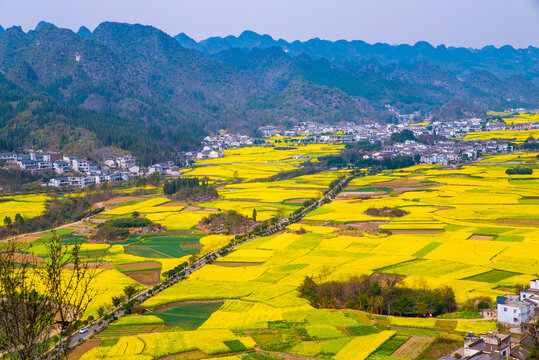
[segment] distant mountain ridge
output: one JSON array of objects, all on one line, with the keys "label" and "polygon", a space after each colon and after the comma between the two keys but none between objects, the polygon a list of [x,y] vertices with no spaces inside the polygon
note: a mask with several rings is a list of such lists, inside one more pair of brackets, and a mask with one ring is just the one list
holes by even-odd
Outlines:
[{"label": "distant mountain ridge", "polygon": [[[167,157],[168,152],[196,148],[203,137],[220,129],[256,134],[259,126],[270,124],[292,124],[299,121],[342,122],[374,122],[395,121],[395,116],[386,111],[385,105],[390,104],[406,114],[418,110],[439,120],[483,115],[485,111],[515,107],[539,107],[537,49],[484,49],[478,50],[433,48],[425,42],[410,46],[371,45],[361,42],[329,42],[318,40],[289,43],[247,31],[238,37],[212,38],[198,43],[184,34],[172,37],[154,27],[135,24],[104,22],[91,32],[83,26],[77,33],[44,22],[26,33],[19,27],[11,27],[0,35],[0,75],[6,87],[16,89],[10,96],[0,94],[0,150],[8,150],[15,146],[37,146],[56,150],[84,143],[84,149],[113,147],[132,151],[147,161]],[[55,136],[34,138],[47,122],[69,134],[68,140]],[[104,133],[98,129],[103,123],[104,118],[110,124]],[[79,119],[64,116],[65,111],[77,115]],[[47,105],[32,108],[35,101]],[[24,124],[25,131],[17,131],[19,124]]]},{"label": "distant mountain ridge", "polygon": [[91,36],[91,32],[87,27],[83,26],[81,26],[77,32],[78,35],[85,39],[87,39]]},{"label": "distant mountain ridge", "polygon": [[360,40],[347,41],[345,40],[331,41],[314,38],[303,42],[298,40],[291,42],[282,39],[274,40],[270,35],[261,35],[251,31],[244,31],[239,36],[213,37],[197,42],[182,32],[175,37],[184,47],[196,50],[208,55],[213,55],[219,52],[233,48],[251,49],[256,48],[281,47],[288,55],[295,56],[305,54],[315,59],[324,58],[333,63],[338,64],[356,65],[367,59],[375,59],[383,64],[394,62],[405,62],[412,63],[420,61],[449,65],[450,70],[466,74],[473,70],[485,67],[497,76],[505,77],[509,74],[503,69],[508,67],[507,60],[511,61],[512,68],[511,73],[515,71],[522,74],[528,73],[535,77],[539,76],[539,48],[531,46],[523,49],[516,49],[508,45],[497,48],[493,46],[486,46],[480,49],[473,49],[460,47],[432,46],[429,42],[419,41],[413,45],[404,44],[396,45],[391,45],[384,43],[369,44]]}]

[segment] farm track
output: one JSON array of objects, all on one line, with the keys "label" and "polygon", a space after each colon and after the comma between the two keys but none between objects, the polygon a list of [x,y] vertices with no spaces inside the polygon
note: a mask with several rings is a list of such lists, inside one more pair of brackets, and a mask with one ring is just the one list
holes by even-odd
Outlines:
[{"label": "farm track", "polygon": [[262,350],[258,348],[255,352],[260,354],[269,355],[273,355],[279,357],[280,357],[285,360],[320,360],[319,358],[297,355],[284,353],[268,351]]},{"label": "farm track", "polygon": [[[24,238],[29,237],[34,237],[38,235],[43,235],[39,237],[45,237],[47,236],[42,234],[42,233],[47,230],[42,230],[34,232],[22,234],[7,238],[2,240],[2,242],[6,242],[24,239]],[[74,227],[82,224],[83,222],[84,221],[80,220],[79,221],[62,225],[55,228],[53,229],[56,230],[69,227]],[[26,241],[22,241],[20,242],[24,242]],[[34,239],[31,240],[34,241]]]}]

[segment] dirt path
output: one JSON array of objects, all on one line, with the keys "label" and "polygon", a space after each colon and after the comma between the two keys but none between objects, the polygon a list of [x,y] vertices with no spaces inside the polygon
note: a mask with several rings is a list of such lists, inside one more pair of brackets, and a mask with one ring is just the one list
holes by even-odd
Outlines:
[{"label": "dirt path", "polygon": [[412,359],[416,359],[434,340],[434,338],[428,337],[422,337],[414,335],[409,339],[394,352],[390,355],[393,357],[405,358]]},{"label": "dirt path", "polygon": [[[38,235],[40,235],[39,238],[43,237],[47,237],[47,235],[41,234],[46,231],[48,230],[40,230],[40,231],[29,233],[22,234],[8,238],[2,240],[2,242],[16,241],[21,242],[29,242],[24,240],[27,238],[34,238]],[[69,227],[75,227],[84,224],[82,220],[79,221],[62,225],[54,228],[53,230],[56,230]],[[31,240],[35,242],[36,239]]]},{"label": "dirt path", "polygon": [[101,344],[101,340],[97,339],[91,339],[84,342],[80,345],[74,348],[68,355],[68,360],[77,360],[83,355],[87,352]]},{"label": "dirt path", "polygon": [[263,350],[257,347],[256,350],[257,353],[262,354],[269,355],[273,355],[281,358],[287,360],[320,360],[319,358],[297,355],[284,353],[268,351]]}]

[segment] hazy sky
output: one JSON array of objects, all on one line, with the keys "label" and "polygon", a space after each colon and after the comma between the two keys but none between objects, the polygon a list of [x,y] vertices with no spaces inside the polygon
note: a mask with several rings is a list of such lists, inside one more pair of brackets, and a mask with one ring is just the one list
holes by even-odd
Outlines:
[{"label": "hazy sky", "polygon": [[0,24],[5,28],[14,25],[20,25],[26,30],[34,28],[40,20],[50,21],[58,26],[77,30],[82,24],[93,30],[101,21],[117,21],[152,25],[172,35],[183,32],[198,40],[217,35],[237,35],[247,29],[288,40],[305,40],[315,37],[332,40],[345,39],[360,39],[368,42],[409,43],[425,40],[437,45],[442,43],[455,46],[480,47],[489,44],[497,46],[508,44],[518,47],[539,46],[539,0],[308,0],[0,0]]}]

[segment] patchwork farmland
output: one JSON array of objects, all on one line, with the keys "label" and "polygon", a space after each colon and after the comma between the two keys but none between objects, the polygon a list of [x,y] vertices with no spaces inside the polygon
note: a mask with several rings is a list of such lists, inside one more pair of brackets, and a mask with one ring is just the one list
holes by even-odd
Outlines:
[{"label": "patchwork farmland", "polygon": [[[133,315],[122,318],[105,330],[100,344],[82,355],[81,359],[103,359],[119,356],[131,359],[150,359],[173,355],[178,358],[210,358],[218,354],[230,354],[229,359],[273,359],[286,354],[321,359],[428,359],[449,346],[460,347],[463,335],[471,331],[481,333],[497,330],[494,320],[469,320],[479,314],[462,312],[435,317],[411,318],[371,314],[352,309],[339,310],[315,308],[297,290],[307,275],[318,282],[345,281],[351,277],[364,275],[379,279],[396,279],[400,285],[410,287],[451,287],[459,304],[479,298],[492,300],[517,284],[525,283],[534,278],[539,267],[539,232],[537,225],[539,209],[537,180],[531,175],[509,176],[504,171],[517,160],[537,168],[536,157],[523,154],[487,158],[479,163],[451,169],[434,166],[417,166],[353,179],[337,198],[308,214],[299,222],[274,235],[256,238],[239,246],[227,255],[193,273],[184,280],[147,299],[142,305],[145,315]],[[173,228],[186,229],[193,227],[189,214],[233,208],[250,212],[252,208],[272,210],[279,206],[283,213],[295,209],[286,200],[297,197],[306,198],[319,196],[311,188],[321,192],[340,173],[327,173],[322,176],[302,176],[290,180],[233,184],[219,188],[223,198],[217,202],[196,205],[196,210],[175,209],[177,213],[188,215],[157,218],[167,200],[154,199],[151,203],[137,203],[142,213],[164,222],[169,221]],[[164,268],[171,268],[163,258],[144,259],[125,250],[114,252],[119,245],[112,245],[106,260],[116,264],[149,261],[162,262]],[[231,238],[224,235],[211,235],[199,239],[203,252],[223,246]],[[371,208],[396,208],[406,213],[399,217],[368,215]],[[101,215],[113,217],[123,209],[118,208]],[[169,257],[170,261],[184,262],[185,257]]]}]

